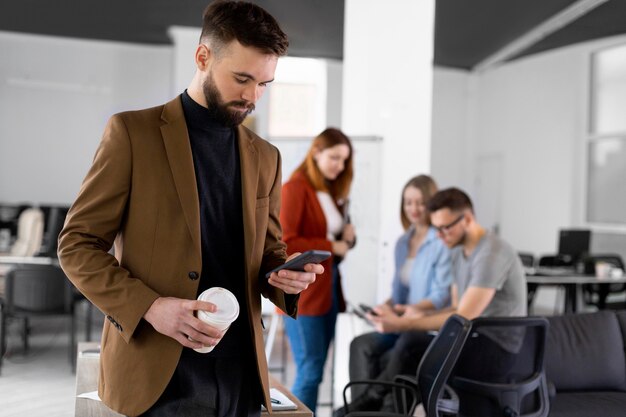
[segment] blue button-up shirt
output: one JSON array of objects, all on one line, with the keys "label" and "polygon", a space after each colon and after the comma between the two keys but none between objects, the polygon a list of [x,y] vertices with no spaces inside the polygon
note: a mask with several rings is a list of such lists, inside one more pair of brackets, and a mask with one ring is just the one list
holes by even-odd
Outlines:
[{"label": "blue button-up shirt", "polygon": [[409,253],[409,243],[414,231],[414,227],[410,227],[398,240],[395,249],[395,270],[393,282],[392,298],[393,304],[414,304],[425,299],[430,300],[437,309],[450,305],[450,287],[452,280],[449,250],[437,236],[436,230],[432,227],[429,228],[425,239],[417,253],[410,274],[408,286],[404,285],[400,278],[400,273]]}]

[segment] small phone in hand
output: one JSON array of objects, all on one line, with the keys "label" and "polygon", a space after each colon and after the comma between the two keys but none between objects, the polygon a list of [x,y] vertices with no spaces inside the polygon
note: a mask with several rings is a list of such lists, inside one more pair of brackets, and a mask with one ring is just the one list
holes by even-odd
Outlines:
[{"label": "small phone in hand", "polygon": [[359,306],[361,309],[363,311],[372,315],[373,316],[378,316],[378,315],[373,309],[371,306],[361,303],[360,302]]},{"label": "small phone in hand", "polygon": [[331,252],[322,250],[310,250],[302,253],[296,257],[286,262],[286,263],[275,268],[271,271],[266,274],[266,278],[270,277],[271,273],[279,271],[285,269],[295,271],[304,271],[304,266],[311,263],[318,264],[323,261],[327,259],[331,256]]}]

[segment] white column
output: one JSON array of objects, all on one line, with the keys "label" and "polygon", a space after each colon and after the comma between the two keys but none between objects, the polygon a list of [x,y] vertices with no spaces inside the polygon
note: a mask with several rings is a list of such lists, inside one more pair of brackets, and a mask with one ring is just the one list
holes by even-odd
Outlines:
[{"label": "white column", "polygon": [[433,38],[434,40],[434,0],[396,0],[385,2],[378,0],[346,0],[345,8],[342,127],[350,135],[374,135],[383,137],[381,160],[381,189],[372,195],[372,204],[380,204],[381,219],[378,299],[388,295],[392,270],[393,245],[401,230],[399,215],[400,194],[403,185],[413,175],[430,172]]},{"label": "white column", "polygon": [[[377,282],[369,282],[369,276],[349,276],[360,269],[349,264],[357,258],[358,246],[345,262],[345,291],[352,302],[370,302],[375,299],[381,301],[390,294],[393,265],[393,247],[402,230],[399,218],[400,193],[403,185],[412,176],[430,171],[432,69],[434,29],[434,0],[345,0],[342,129],[350,136],[379,136],[383,138],[378,157],[381,175],[377,186],[365,187],[372,206],[379,205],[380,224],[378,259],[366,259],[364,266],[377,271]],[[335,345],[335,403],[339,406],[343,387],[348,379],[348,346],[353,336],[369,329],[356,326],[348,316],[341,316],[337,326]],[[354,180],[360,175],[357,169]]]}]

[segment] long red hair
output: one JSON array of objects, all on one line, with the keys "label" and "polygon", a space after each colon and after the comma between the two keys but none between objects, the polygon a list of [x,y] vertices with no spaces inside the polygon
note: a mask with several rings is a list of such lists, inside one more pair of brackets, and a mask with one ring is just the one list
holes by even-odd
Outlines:
[{"label": "long red hair", "polygon": [[[314,138],[305,158],[295,172],[303,172],[317,191],[325,191],[329,193],[337,203],[340,203],[348,197],[353,176],[353,149],[349,139],[341,130],[334,128],[328,128]],[[344,144],[348,146],[350,151],[348,157],[344,163],[344,170],[332,181],[326,180],[318,167],[314,157],[315,153],[340,144]]]}]

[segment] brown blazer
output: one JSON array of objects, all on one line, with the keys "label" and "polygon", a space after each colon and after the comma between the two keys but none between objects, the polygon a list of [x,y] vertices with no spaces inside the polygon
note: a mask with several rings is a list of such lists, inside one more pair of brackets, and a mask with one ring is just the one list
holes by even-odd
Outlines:
[{"label": "brown blazer", "polygon": [[[182,349],[178,342],[157,332],[142,317],[157,297],[168,296],[195,299],[202,267],[199,204],[193,161],[181,100],[177,98],[162,106],[114,115],[109,121],[91,167],[71,209],[59,238],[59,257],[62,268],[70,279],[107,317],[102,333],[99,395],[109,407],[123,414],[134,416],[146,411],[162,394],[177,365]],[[264,391],[264,404],[270,409],[268,373],[262,331],[260,293],[272,300],[280,309],[295,317],[297,308],[297,296],[288,306],[285,294],[262,279],[266,271],[284,263],[286,256],[279,219],[281,192],[280,154],[276,148],[242,126],[237,131],[240,152],[246,269],[246,300],[251,322],[259,375]],[[115,257],[108,253],[115,244]]]}]

